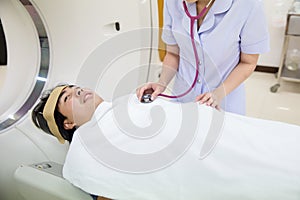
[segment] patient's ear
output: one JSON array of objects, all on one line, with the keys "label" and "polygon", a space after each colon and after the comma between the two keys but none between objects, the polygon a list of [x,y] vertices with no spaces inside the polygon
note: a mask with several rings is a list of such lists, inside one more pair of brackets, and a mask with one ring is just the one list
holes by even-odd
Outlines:
[{"label": "patient's ear", "polygon": [[65,119],[64,122],[64,128],[67,130],[73,129],[76,125],[74,122],[71,122],[67,119]]}]

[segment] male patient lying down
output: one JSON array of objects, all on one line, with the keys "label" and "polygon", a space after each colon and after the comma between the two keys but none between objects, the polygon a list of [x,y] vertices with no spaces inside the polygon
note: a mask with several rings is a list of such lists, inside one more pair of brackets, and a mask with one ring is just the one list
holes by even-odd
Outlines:
[{"label": "male patient lying down", "polygon": [[32,118],[36,126],[53,135],[62,143],[66,140],[71,141],[70,146],[63,169],[63,176],[74,185],[91,194],[111,199],[130,200],[192,200],[207,199],[211,200],[238,199],[276,199],[285,200],[300,199],[300,127],[279,122],[257,119],[219,111],[207,106],[196,103],[179,104],[160,99],[148,104],[141,104],[134,94],[118,98],[112,102],[107,102],[92,91],[75,86],[64,85],[56,88],[43,97],[32,113]]}]

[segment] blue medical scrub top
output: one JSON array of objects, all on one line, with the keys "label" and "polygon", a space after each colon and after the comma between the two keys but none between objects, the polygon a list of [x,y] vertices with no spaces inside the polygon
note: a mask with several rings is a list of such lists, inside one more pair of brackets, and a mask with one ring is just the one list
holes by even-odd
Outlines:
[{"label": "blue medical scrub top", "polygon": [[[197,22],[194,23],[194,38],[197,48],[197,53],[201,62],[199,72],[199,77],[196,85],[190,93],[185,96],[176,100],[182,102],[187,102],[194,101],[197,95],[214,90],[224,81],[239,62],[241,52],[248,54],[260,54],[269,51],[269,37],[263,4],[262,0],[215,0],[215,1],[202,23],[198,31],[197,28]],[[163,41],[169,45],[178,45],[180,58],[178,72],[176,76],[172,93],[179,95],[187,90],[194,81],[196,69],[195,59],[190,36],[190,19],[185,13],[183,6],[182,0],[165,0],[164,7],[164,26],[162,36]],[[242,84],[225,97],[220,106],[226,111],[245,115],[245,93],[244,84]],[[187,3],[188,11],[193,15],[197,15],[196,7],[196,3]]]}]

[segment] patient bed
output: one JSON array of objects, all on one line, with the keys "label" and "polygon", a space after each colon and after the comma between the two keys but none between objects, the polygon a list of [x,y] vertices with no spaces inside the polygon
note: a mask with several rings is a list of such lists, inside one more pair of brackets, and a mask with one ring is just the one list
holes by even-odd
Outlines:
[{"label": "patient bed", "polygon": [[[197,200],[201,199],[214,200],[239,200],[243,199],[252,200],[300,200],[300,127],[284,123],[241,116],[225,113],[221,129],[222,135],[212,152],[204,159],[200,159],[200,153],[214,115],[217,111],[207,106],[199,106],[199,113],[198,134],[185,154],[173,163],[159,170],[139,174],[129,173],[112,168],[101,162],[89,148],[93,146],[100,149],[101,143],[97,134],[93,134],[91,131],[95,124],[94,120],[101,125],[102,130],[109,132],[110,141],[121,149],[131,151],[132,147],[139,148],[139,146],[134,144],[131,139],[127,140],[118,136],[117,130],[112,123],[109,108],[104,111],[105,115],[94,119],[89,123],[79,128],[73,139],[62,171],[62,166],[55,163],[44,163],[19,167],[15,174],[16,179],[20,193],[28,200],[53,199],[58,200],[69,199],[75,200],[79,199],[88,200],[92,199],[89,194],[97,194],[111,199],[130,200]],[[144,111],[155,104],[141,105],[144,109],[131,110],[137,123],[147,121],[142,118],[152,119]],[[166,119],[176,116],[175,109],[166,104],[162,106],[166,110]],[[146,147],[144,142],[140,147],[144,150],[148,148],[152,151],[153,144]],[[173,131],[168,131],[165,140],[173,137]],[[92,142],[87,146],[84,142],[87,138]],[[164,103],[156,99],[156,103]],[[165,126],[169,127],[167,121]],[[169,123],[174,124],[174,120]],[[136,111],[141,113],[137,115]]]},{"label": "patient bed", "polygon": [[[136,141],[130,137],[123,136],[125,131],[118,129],[119,125],[115,124],[113,111],[103,105],[101,110],[91,122],[79,128],[72,141],[63,170],[63,176],[73,184],[89,193],[98,194],[108,198],[126,200],[197,200],[201,199],[218,200],[239,200],[243,199],[252,200],[300,200],[300,130],[299,126],[284,123],[241,116],[229,113],[224,113],[224,117],[219,130],[222,134],[213,151],[205,158],[201,159],[200,152],[212,127],[216,127],[218,123],[212,123],[214,117],[220,113],[210,107],[202,105],[195,109],[199,111],[197,134],[190,146],[181,157],[177,158],[173,163],[164,166],[160,169],[142,172],[128,171],[124,168],[130,165],[136,169],[143,165],[146,160],[134,163],[110,153],[113,162],[118,160],[121,168],[117,168],[98,156],[106,150],[100,147],[108,145],[100,133],[103,132],[110,143],[126,152],[140,152],[144,155],[152,155],[156,143],[159,148],[173,143],[177,138],[178,133],[172,129],[178,124],[175,119],[178,115],[176,106],[182,109],[182,105],[170,104],[158,99],[153,103],[146,105],[142,105],[137,102],[130,102],[127,106],[130,114],[134,113],[132,120],[141,127],[150,119],[156,119],[161,116],[150,116],[150,110],[159,105],[165,110],[166,117],[165,126],[167,130],[159,133],[166,136],[157,142],[154,138]],[[171,154],[158,154],[157,161]],[[188,116],[188,123],[192,124],[193,116]],[[184,132],[184,136],[189,137],[189,132]],[[118,103],[113,110],[117,110]],[[129,102],[125,100],[121,102]]]}]

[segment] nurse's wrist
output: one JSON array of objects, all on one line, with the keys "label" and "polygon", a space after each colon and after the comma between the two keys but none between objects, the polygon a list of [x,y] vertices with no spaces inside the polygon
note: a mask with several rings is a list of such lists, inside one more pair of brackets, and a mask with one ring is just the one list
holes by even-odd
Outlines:
[{"label": "nurse's wrist", "polygon": [[214,92],[214,93],[219,100],[222,100],[226,95],[226,91],[224,87],[223,86],[219,86],[221,87],[216,88]]},{"label": "nurse's wrist", "polygon": [[166,88],[168,84],[164,81],[160,80],[159,79],[158,83],[160,86]]}]

